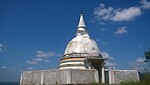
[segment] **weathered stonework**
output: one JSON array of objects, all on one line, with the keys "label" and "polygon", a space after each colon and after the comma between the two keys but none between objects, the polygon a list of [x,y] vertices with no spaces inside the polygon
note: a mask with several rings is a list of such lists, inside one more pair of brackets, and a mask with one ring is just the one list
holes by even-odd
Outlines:
[{"label": "weathered stonework", "polygon": [[87,70],[81,69],[55,69],[51,70],[47,70],[31,71],[24,71],[21,76],[20,85],[29,84],[33,85],[34,84],[38,85],[41,84],[47,85],[60,84],[80,84],[84,83],[84,84],[88,83],[97,82],[98,84],[99,80],[98,75],[98,71],[94,69],[85,69]]},{"label": "weathered stonework", "polygon": [[112,70],[108,71],[105,71],[106,78],[105,78],[107,83],[112,84],[118,84],[122,82],[133,81],[139,81],[139,75],[137,70]]}]

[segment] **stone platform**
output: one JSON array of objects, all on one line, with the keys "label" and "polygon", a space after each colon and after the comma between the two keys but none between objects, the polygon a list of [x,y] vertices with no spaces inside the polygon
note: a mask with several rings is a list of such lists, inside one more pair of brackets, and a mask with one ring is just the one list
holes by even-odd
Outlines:
[{"label": "stone platform", "polygon": [[98,75],[98,71],[94,69],[85,69],[87,70],[83,69],[55,69],[51,70],[43,70],[29,71],[25,71],[21,74],[20,85],[27,85],[25,84],[29,85],[27,84],[34,85],[32,84],[36,85],[34,84],[38,85],[41,84],[48,85],[63,84],[84,84],[96,82],[98,83],[99,81]]}]

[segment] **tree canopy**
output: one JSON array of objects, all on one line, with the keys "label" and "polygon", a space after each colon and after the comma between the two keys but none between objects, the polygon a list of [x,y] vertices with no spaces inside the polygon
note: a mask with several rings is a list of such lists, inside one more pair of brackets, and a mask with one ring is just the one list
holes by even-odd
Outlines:
[{"label": "tree canopy", "polygon": [[145,52],[146,61],[145,61],[146,63],[149,59],[150,61],[150,50],[149,50]]}]

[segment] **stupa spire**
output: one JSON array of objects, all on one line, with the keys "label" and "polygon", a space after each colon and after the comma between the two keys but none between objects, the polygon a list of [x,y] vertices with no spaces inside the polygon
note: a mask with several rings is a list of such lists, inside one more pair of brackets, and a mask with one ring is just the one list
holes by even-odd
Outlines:
[{"label": "stupa spire", "polygon": [[86,28],[85,23],[83,17],[83,11],[81,11],[80,16],[80,22],[79,20],[78,28]]},{"label": "stupa spire", "polygon": [[77,31],[76,35],[78,35],[87,34],[87,30],[86,27],[83,16],[83,11],[81,11],[80,16],[80,18]]}]

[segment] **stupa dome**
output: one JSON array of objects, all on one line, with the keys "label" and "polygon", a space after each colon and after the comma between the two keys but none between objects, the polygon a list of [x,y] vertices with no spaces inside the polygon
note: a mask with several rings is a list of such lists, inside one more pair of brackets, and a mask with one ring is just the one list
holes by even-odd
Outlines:
[{"label": "stupa dome", "polygon": [[67,55],[65,54],[79,53],[86,53],[84,54],[88,53],[88,54],[92,52],[93,52],[94,49],[95,53],[99,53],[99,50],[97,45],[96,42],[87,35],[78,36],[80,35],[77,36],[70,41],[67,46],[64,54]]},{"label": "stupa dome", "polygon": [[[80,54],[80,58],[82,56],[85,56],[91,54],[94,56],[94,53],[96,57],[97,56],[100,54],[99,49],[95,41],[91,38],[90,37],[87,31],[87,29],[83,18],[83,14],[81,12],[80,17],[80,19],[77,32],[76,31],[76,36],[69,42],[66,48],[64,54],[66,58],[68,54],[69,58],[71,54]],[[78,56],[73,56],[76,57]]]}]

